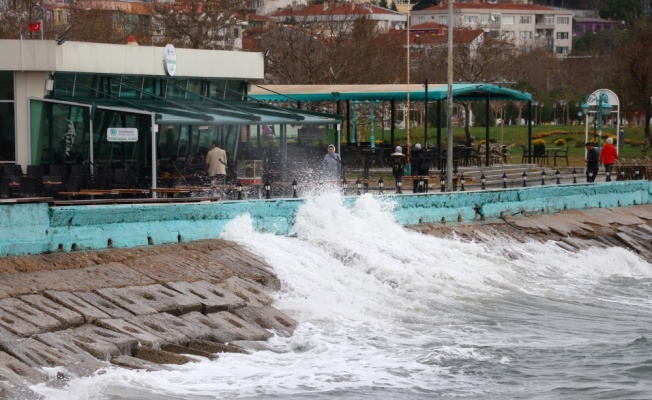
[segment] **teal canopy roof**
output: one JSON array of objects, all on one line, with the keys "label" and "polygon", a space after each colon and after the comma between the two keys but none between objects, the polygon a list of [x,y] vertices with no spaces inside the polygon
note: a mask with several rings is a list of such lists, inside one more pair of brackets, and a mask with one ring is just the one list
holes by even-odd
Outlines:
[{"label": "teal canopy roof", "polygon": [[[409,86],[409,91],[407,83],[399,85],[280,85],[254,86],[249,93],[250,97],[256,100],[274,102],[301,102],[346,100],[351,101],[370,101],[407,100],[408,90],[411,101],[425,101],[426,92],[423,84],[414,84]],[[471,101],[486,100],[488,94],[491,101],[492,100],[532,101],[532,94],[491,84],[469,83],[455,83],[453,87],[453,99],[461,101]],[[427,97],[429,101],[447,100],[448,95],[448,84],[433,84],[428,87]]]}]

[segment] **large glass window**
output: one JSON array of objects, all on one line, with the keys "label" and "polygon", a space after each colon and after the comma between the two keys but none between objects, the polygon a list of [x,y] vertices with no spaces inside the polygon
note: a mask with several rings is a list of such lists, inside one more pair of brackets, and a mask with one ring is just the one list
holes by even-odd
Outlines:
[{"label": "large glass window", "polygon": [[30,99],[31,156],[30,160],[31,164],[82,164],[89,160],[90,126],[89,121],[89,107],[67,103],[49,102],[34,99]]},{"label": "large glass window", "polygon": [[15,162],[16,154],[15,155],[16,145],[15,112],[14,87],[14,77],[13,72],[3,72],[0,72],[0,161],[6,161]]}]

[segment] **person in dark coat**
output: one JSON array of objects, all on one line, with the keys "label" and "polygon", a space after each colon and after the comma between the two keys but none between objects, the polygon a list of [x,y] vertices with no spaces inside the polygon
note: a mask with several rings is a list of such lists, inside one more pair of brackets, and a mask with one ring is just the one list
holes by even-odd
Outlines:
[{"label": "person in dark coat", "polygon": [[586,165],[587,163],[586,170],[587,182],[594,182],[599,169],[600,162],[599,157],[599,153],[595,148],[595,144],[591,142],[587,142],[585,145],[587,150],[587,158],[585,159]]},{"label": "person in dark coat", "polygon": [[[402,181],[402,177],[404,174],[405,163],[406,161],[405,156],[402,151],[402,147],[396,145],[395,152],[390,155],[390,158],[392,166],[392,173],[394,177],[396,182]],[[397,194],[402,192],[397,183]]]},{"label": "person in dark coat", "polygon": [[[429,161],[426,154],[421,145],[418,142],[414,147],[411,154],[412,167],[413,175],[417,177],[427,177],[429,170]],[[413,179],[413,193],[424,192],[426,188],[422,187],[419,187],[418,183],[420,179]],[[425,178],[426,186],[427,184],[427,178]]]}]

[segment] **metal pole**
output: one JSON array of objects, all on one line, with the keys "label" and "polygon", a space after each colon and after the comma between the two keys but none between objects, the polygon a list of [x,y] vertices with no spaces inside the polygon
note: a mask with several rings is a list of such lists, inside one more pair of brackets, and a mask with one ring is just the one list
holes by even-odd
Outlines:
[{"label": "metal pole", "polygon": [[448,15],[447,19],[448,23],[448,54],[447,61],[448,65],[447,78],[448,89],[447,96],[447,147],[446,170],[446,187],[452,188],[453,151],[453,130],[452,125],[453,103],[453,22],[453,0],[448,0]]},{"label": "metal pole", "polygon": [[424,145],[427,149],[428,137],[428,81],[426,78],[424,85],[425,90],[424,103]]},{"label": "metal pole", "polygon": [[489,140],[490,126],[489,128],[490,120],[490,94],[487,90],[486,99],[486,121],[485,144],[485,166],[488,167],[490,166],[490,144]]}]

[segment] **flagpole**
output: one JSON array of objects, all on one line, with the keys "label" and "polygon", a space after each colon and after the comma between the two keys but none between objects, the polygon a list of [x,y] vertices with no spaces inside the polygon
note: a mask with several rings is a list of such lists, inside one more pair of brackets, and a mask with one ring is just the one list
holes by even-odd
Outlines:
[{"label": "flagpole", "polygon": [[[43,18],[42,18],[38,21],[40,21],[41,40],[44,40],[44,27]],[[44,8],[42,8],[42,12],[44,12]]]},{"label": "flagpole", "polygon": [[[407,113],[404,119],[406,123],[407,143],[406,155],[407,155],[406,161],[408,165],[411,163],[410,138],[410,110],[411,106],[410,101],[410,24],[411,4],[410,0],[408,0],[407,21]],[[412,175],[411,173],[408,175]]]},{"label": "flagpole", "polygon": [[453,0],[448,0],[448,32],[447,75],[447,146],[446,169],[446,187],[447,191],[451,191],[452,187],[453,161],[453,129],[452,125],[453,103],[453,36],[454,26],[452,18],[453,16]]}]

